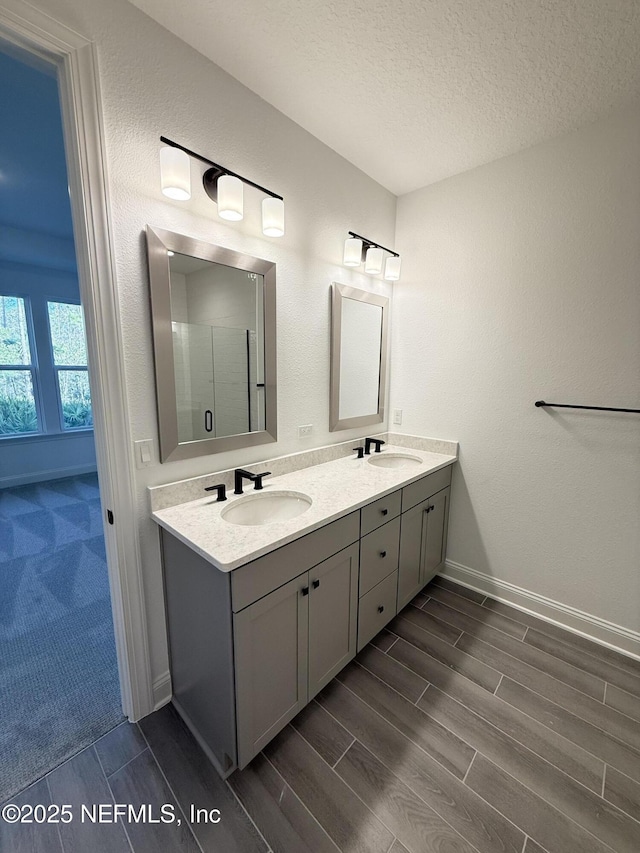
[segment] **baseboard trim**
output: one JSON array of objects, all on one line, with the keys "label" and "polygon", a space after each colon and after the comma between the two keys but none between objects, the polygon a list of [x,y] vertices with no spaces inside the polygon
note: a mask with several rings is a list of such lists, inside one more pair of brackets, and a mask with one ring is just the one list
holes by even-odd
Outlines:
[{"label": "baseboard trim", "polygon": [[171,700],[172,692],[171,676],[169,670],[168,670],[153,681],[153,710],[155,711],[167,704]]},{"label": "baseboard trim", "polygon": [[636,632],[544,596],[491,576],[453,561],[446,560],[444,570],[439,574],[466,587],[482,593],[553,624],[631,657],[640,660],[640,633]]},{"label": "baseboard trim", "polygon": [[45,481],[83,475],[96,472],[96,466],[95,463],[92,464],[53,469],[0,478],[0,489],[32,484]]}]

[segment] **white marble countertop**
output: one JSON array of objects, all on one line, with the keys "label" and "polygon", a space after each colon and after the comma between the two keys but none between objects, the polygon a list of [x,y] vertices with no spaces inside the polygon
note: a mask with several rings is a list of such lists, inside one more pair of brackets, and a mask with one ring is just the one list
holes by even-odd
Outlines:
[{"label": "white marble countertop", "polygon": [[[221,571],[228,572],[355,510],[391,492],[455,462],[456,456],[404,447],[386,445],[381,452],[409,454],[422,460],[422,465],[403,468],[383,468],[369,464],[367,457],[359,461],[352,455],[274,477],[265,477],[263,493],[282,490],[300,492],[311,498],[312,504],[304,513],[292,519],[254,526],[233,524],[221,518],[221,512],[243,497],[228,494],[228,500],[219,503],[214,495],[152,512],[155,521]],[[245,496],[256,494],[251,483],[245,481]]]}]

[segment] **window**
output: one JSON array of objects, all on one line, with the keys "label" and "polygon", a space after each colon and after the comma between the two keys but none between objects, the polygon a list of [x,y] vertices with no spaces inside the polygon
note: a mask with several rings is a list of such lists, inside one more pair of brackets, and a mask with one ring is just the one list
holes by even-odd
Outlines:
[{"label": "window", "polygon": [[[0,295],[0,437],[23,436],[38,434],[50,434],[92,428],[93,422],[88,375],[86,343],[82,310],[80,304],[58,301],[49,301],[39,296]],[[55,392],[46,390],[55,384]]]},{"label": "window", "polygon": [[48,302],[47,307],[53,359],[63,430],[86,428],[93,426],[91,403],[88,377],[86,343],[81,305],[58,302]]},{"label": "window", "polygon": [[26,310],[25,299],[13,296],[0,296],[0,435],[14,435],[36,433],[40,431],[34,388],[34,375],[35,369],[32,363],[30,339]]}]

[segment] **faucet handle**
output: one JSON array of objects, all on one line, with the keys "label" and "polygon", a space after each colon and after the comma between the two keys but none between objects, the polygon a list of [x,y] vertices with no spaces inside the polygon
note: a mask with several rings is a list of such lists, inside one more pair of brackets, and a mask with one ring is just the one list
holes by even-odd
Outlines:
[{"label": "faucet handle", "polygon": [[227,500],[226,493],[226,488],[225,484],[218,484],[203,488],[205,492],[216,491],[217,493],[217,502],[223,501]]},{"label": "faucet handle", "polygon": [[272,473],[267,471],[260,474],[255,474],[254,486],[254,490],[263,490],[263,478],[271,474]]},{"label": "faucet handle", "polygon": [[356,460],[357,459],[363,459],[365,450],[364,447],[360,446],[352,449],[357,452]]}]

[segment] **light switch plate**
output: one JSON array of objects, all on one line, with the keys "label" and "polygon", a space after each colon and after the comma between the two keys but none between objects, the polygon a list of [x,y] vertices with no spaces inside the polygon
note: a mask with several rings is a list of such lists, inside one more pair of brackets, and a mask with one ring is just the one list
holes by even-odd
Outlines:
[{"label": "light switch plate", "polygon": [[134,448],[136,468],[140,469],[150,467],[153,463],[153,439],[134,441]]},{"label": "light switch plate", "polygon": [[401,425],[402,423],[402,413],[403,415],[402,409],[394,409],[393,412],[393,424],[397,425]]}]

